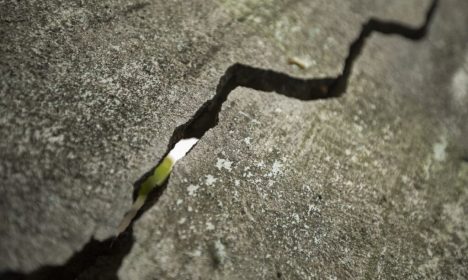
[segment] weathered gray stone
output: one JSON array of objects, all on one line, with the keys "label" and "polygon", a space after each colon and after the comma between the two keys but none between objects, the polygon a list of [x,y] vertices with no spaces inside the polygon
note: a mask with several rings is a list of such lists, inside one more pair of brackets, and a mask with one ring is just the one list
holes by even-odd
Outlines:
[{"label": "weathered gray stone", "polygon": [[40,1],[27,3],[7,1],[0,7],[2,31],[1,52],[1,169],[1,214],[0,269],[7,267],[30,270],[42,264],[61,263],[80,247],[93,235],[101,239],[110,236],[131,202],[132,183],[155,163],[166,148],[167,140],[175,126],[189,117],[198,104],[211,94],[202,83],[195,81],[201,69],[211,58],[214,51],[222,46],[221,35],[226,31],[224,15],[211,2],[201,1],[188,4],[184,1],[167,3],[163,1],[148,3],[121,1],[97,1],[88,3],[65,1]]},{"label": "weathered gray stone", "polygon": [[[463,278],[467,276],[467,184],[468,166],[460,161],[461,151],[456,132],[466,124],[461,117],[463,113],[449,104],[467,101],[454,101],[453,76],[466,56],[464,27],[467,17],[461,13],[456,18],[451,11],[453,2],[442,5],[427,40],[419,43],[409,42],[397,37],[373,36],[357,65],[347,95],[338,100],[308,103],[246,89],[238,89],[231,96],[220,117],[220,125],[206,135],[191,154],[179,164],[162,199],[134,227],[137,243],[119,271],[122,279],[271,279],[281,275],[286,279],[425,278]],[[295,73],[274,59],[286,56],[280,50],[257,46],[256,57],[264,66]],[[293,53],[306,39],[297,34],[286,49]],[[297,13],[312,13],[300,3],[284,11],[286,15]],[[308,27],[326,23],[315,23],[312,17],[298,26],[307,34]],[[402,11],[402,16],[422,14],[419,7]],[[316,60],[317,65],[329,65],[312,51],[309,56]],[[320,76],[320,67],[312,67],[310,76]],[[345,45],[349,38],[338,38],[337,45]],[[256,37],[250,49],[255,49]],[[420,21],[410,20],[416,26]]]},{"label": "weathered gray stone", "polygon": [[[192,152],[178,164],[160,201],[134,225],[136,243],[119,271],[120,279],[250,279],[282,277],[286,279],[331,278],[467,278],[468,258],[468,193],[468,166],[460,159],[466,155],[468,50],[467,46],[468,2],[461,0],[442,1],[427,38],[416,43],[394,36],[373,35],[357,62],[346,95],[336,100],[305,102],[247,89],[236,89],[225,104],[217,127],[209,131]],[[291,1],[199,1],[129,3],[125,1],[5,3],[1,3],[1,54],[0,127],[2,135],[0,142],[1,210],[0,269],[32,270],[43,264],[61,264],[93,236],[102,239],[110,236],[130,204],[132,183],[159,160],[175,127],[189,119],[199,106],[213,95],[218,80],[228,66],[237,61],[302,77],[335,76],[341,69],[350,44],[370,15],[419,25],[429,1]],[[83,272],[81,279],[95,279],[105,267],[99,266]],[[304,70],[287,63],[294,56],[311,67]]]}]

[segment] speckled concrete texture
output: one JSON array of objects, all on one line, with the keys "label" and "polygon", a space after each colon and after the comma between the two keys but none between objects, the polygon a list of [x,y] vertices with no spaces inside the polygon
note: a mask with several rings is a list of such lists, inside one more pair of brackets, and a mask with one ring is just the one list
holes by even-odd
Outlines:
[{"label": "speckled concrete texture", "polygon": [[[468,278],[468,163],[461,159],[467,156],[468,52],[468,2],[461,0],[442,0],[427,38],[417,43],[394,36],[372,35],[353,72],[346,95],[336,100],[304,102],[248,89],[236,89],[222,108],[219,126],[209,131],[190,154],[178,163],[160,200],[134,226],[135,244],[119,270],[120,279],[463,279]],[[213,95],[218,79],[234,61],[272,69],[300,77],[321,77],[335,75],[340,71],[350,43],[358,34],[362,24],[371,16],[405,22],[417,26],[422,22],[429,1],[293,1],[162,1],[132,2],[114,1],[45,1],[27,2],[4,1],[0,3],[0,191],[0,269],[31,271],[43,265],[63,263],[92,237],[109,238],[131,203],[132,184],[160,159],[175,127],[188,120],[201,104]],[[85,270],[79,279],[99,279],[104,265]],[[293,56],[308,65],[306,70],[287,63]]]}]

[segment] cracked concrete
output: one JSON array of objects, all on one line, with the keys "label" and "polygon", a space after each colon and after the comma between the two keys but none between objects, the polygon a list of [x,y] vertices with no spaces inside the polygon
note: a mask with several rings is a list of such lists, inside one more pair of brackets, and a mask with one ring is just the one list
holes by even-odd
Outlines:
[{"label": "cracked concrete", "polygon": [[[207,133],[192,153],[179,163],[161,200],[135,224],[136,243],[119,272],[120,279],[188,278],[221,279],[282,277],[286,279],[336,278],[465,278],[467,273],[467,192],[467,166],[463,161],[466,108],[450,96],[465,96],[458,89],[466,51],[466,2],[443,1],[427,40],[416,44],[397,37],[373,36],[354,70],[347,95],[340,100],[309,103],[245,89],[237,89],[222,109],[220,125]],[[356,1],[348,5],[337,1],[289,2],[262,5],[254,1],[243,1],[241,7],[224,2],[168,3],[130,4],[109,1],[79,6],[57,2],[36,7],[13,6],[1,10],[2,42],[1,87],[1,132],[2,177],[1,220],[1,268],[29,271],[43,264],[61,264],[93,235],[102,238],[109,236],[130,204],[131,184],[163,154],[173,128],[187,120],[202,103],[212,95],[218,78],[229,65],[238,61],[309,78],[337,74],[350,44],[369,15],[420,24],[429,1],[397,1],[371,5],[371,9],[362,9],[370,1]],[[286,63],[290,55],[306,57],[313,66],[304,71]],[[106,268],[99,265],[82,273],[80,279],[94,279]],[[216,168],[219,161],[229,161],[231,170]]]},{"label": "cracked concrete", "polygon": [[[450,76],[458,69],[456,59],[446,59],[441,68],[429,66],[442,58],[441,53],[460,51],[455,57],[464,55],[464,43],[450,46],[440,43],[457,41],[445,28],[446,16],[451,15],[447,6],[443,5],[427,41],[415,44],[396,37],[374,36],[358,63],[347,95],[336,101],[301,102],[270,94],[239,88],[229,99],[218,126],[207,133],[197,147],[175,170],[166,192],[159,202],[134,225],[136,243],[120,270],[121,279],[181,278],[240,279],[271,279],[280,275],[286,279],[361,278],[439,278],[462,279],[467,276],[467,224],[465,219],[467,206],[467,166],[459,161],[457,133],[464,126],[463,111],[446,110],[447,96],[452,94]],[[225,255],[222,264],[213,257],[213,247],[219,242],[223,243]],[[219,160],[233,161],[232,172],[221,171],[215,166]],[[195,196],[189,194],[185,188],[190,185],[199,185]],[[217,180],[212,186],[205,183],[204,176],[211,176]],[[434,154],[434,148],[444,150],[445,158]],[[251,138],[249,146],[244,142],[245,136]],[[148,251],[148,243],[156,249]],[[140,260],[151,260],[142,265]]]}]

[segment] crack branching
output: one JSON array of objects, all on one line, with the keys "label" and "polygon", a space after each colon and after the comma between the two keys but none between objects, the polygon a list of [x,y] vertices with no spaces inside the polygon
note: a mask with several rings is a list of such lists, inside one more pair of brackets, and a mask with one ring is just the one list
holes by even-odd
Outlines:
[{"label": "crack branching", "polygon": [[[300,100],[307,101],[336,98],[342,96],[346,91],[354,63],[361,53],[367,38],[374,32],[390,35],[397,35],[415,41],[420,40],[425,37],[439,1],[433,0],[426,14],[425,21],[420,27],[414,28],[401,23],[376,19],[372,18],[363,25],[360,34],[351,44],[341,73],[335,77],[304,79],[296,78],[280,72],[237,63],[229,67],[219,81],[214,97],[203,104],[188,122],[176,128],[170,139],[167,151],[157,165],[135,182],[133,198],[138,207],[134,207],[129,219],[122,224],[125,229],[122,234],[102,241],[91,240],[78,252],[64,264],[59,266],[45,266],[29,274],[25,274],[17,272],[5,272],[0,275],[0,279],[75,279],[93,267],[101,267],[101,275],[107,275],[106,279],[118,279],[117,272],[123,259],[133,246],[134,240],[132,232],[133,223],[148,209],[156,203],[166,188],[174,162],[170,160],[170,153],[181,140],[190,139],[201,139],[206,132],[217,125],[220,111],[229,94],[238,87],[243,87],[266,92],[275,92],[282,95]],[[98,263],[98,259],[106,259],[107,261]],[[138,202],[138,197],[143,197],[143,202]],[[194,143],[189,149],[193,148]]]}]

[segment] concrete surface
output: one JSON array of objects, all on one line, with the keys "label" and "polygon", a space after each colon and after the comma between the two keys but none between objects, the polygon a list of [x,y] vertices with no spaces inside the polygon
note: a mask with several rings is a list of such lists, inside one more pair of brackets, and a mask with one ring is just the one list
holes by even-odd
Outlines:
[{"label": "concrete surface", "polygon": [[[468,2],[461,0],[442,0],[427,38],[417,44],[394,36],[373,35],[356,65],[345,97],[330,101],[304,102],[248,89],[236,89],[223,108],[218,126],[208,132],[191,153],[178,164],[161,199],[134,226],[135,244],[118,271],[119,279],[346,279],[350,278],[459,279],[468,278],[468,164],[461,159],[467,155],[468,53]],[[134,1],[76,1],[0,2],[1,89],[0,94],[0,189],[0,268],[29,272],[43,265],[62,264],[93,236],[99,239],[110,237],[131,203],[132,183],[159,160],[175,127],[188,120],[201,104],[213,95],[218,79],[230,64],[240,62],[304,77],[323,77],[339,73],[351,42],[370,15],[420,25],[429,1],[323,1],[199,1]],[[79,279],[99,279],[103,265],[84,270]],[[298,57],[310,67],[305,70],[287,63],[290,57]]]}]

